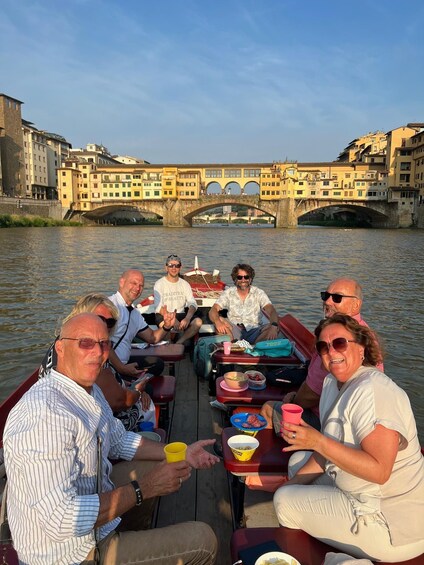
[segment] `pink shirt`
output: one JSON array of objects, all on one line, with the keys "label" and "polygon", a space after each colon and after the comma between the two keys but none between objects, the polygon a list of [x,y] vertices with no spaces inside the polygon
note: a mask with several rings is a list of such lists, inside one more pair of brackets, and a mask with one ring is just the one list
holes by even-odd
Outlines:
[{"label": "pink shirt", "polygon": [[[306,380],[306,383],[312,391],[321,396],[324,380],[328,372],[322,364],[321,359],[317,352],[314,349],[311,359]],[[362,318],[360,314],[353,316],[353,317],[360,325],[368,327],[367,323]],[[312,412],[319,416],[319,407],[317,406],[311,408]],[[384,373],[384,367],[382,363],[377,365],[377,369]]]}]

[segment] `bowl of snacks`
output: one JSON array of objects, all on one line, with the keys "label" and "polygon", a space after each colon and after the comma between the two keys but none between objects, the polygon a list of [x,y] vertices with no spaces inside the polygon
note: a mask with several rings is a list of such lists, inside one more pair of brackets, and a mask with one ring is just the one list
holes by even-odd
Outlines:
[{"label": "bowl of snacks", "polygon": [[243,372],[232,371],[224,374],[224,380],[226,385],[229,389],[236,390],[247,390],[247,383],[248,379]]},{"label": "bowl of snacks", "polygon": [[266,378],[264,374],[258,371],[254,370],[250,370],[245,372],[245,374],[248,379],[248,388],[252,390],[262,390],[266,388]]},{"label": "bowl of snacks", "polygon": [[265,428],[266,428],[267,423],[264,417],[259,414],[253,413],[244,412],[238,413],[232,415],[230,419],[231,424],[240,431],[248,435],[252,436],[256,436],[257,432]]},{"label": "bowl of snacks", "polygon": [[259,557],[255,562],[255,565],[300,565],[299,561],[290,555],[283,552],[275,551],[271,551],[273,552],[268,552]]},{"label": "bowl of snacks", "polygon": [[235,435],[228,439],[228,444],[235,458],[240,461],[249,461],[252,457],[255,451],[259,445],[259,441],[255,438],[244,435]]}]

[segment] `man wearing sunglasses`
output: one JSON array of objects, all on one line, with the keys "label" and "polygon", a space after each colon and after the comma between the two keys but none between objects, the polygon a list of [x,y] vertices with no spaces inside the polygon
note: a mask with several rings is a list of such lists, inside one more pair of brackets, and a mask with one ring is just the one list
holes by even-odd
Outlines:
[{"label": "man wearing sunglasses", "polygon": [[[253,344],[265,340],[276,339],[278,334],[278,314],[265,292],[252,284],[255,276],[255,270],[248,264],[238,263],[233,269],[231,275],[235,286],[224,291],[210,310],[209,317],[214,324],[218,334],[230,336],[232,340],[244,339]],[[267,316],[270,322],[264,322],[263,310]],[[227,317],[223,317],[223,310],[227,310]]]},{"label": "man wearing sunglasses", "polygon": [[[108,404],[95,380],[107,359],[111,345],[106,325],[96,314],[86,313],[74,316],[63,325],[55,345],[58,361],[49,378],[40,379],[21,399],[10,412],[4,435],[4,449],[8,480],[8,517],[15,547],[21,563],[80,563],[88,565],[94,562],[103,564],[144,563],[194,563],[206,565],[215,563],[217,540],[210,526],[200,522],[181,523],[161,530],[151,529],[140,531],[150,520],[155,498],[179,491],[183,482],[190,477],[192,469],[209,469],[220,460],[203,448],[213,445],[215,440],[202,440],[187,446],[186,460],[167,464],[162,445],[125,430],[121,422],[114,417]],[[95,562],[95,546],[100,552],[99,560]],[[112,467],[108,458],[121,461]]]},{"label": "man wearing sunglasses", "polygon": [[161,312],[164,307],[169,311],[176,311],[176,318],[173,329],[181,334],[178,338],[176,343],[183,344],[198,333],[202,324],[201,318],[196,316],[197,304],[194,298],[190,284],[180,277],[182,263],[179,256],[173,254],[168,256],[165,263],[166,271],[166,275],[157,281],[154,286],[154,304],[156,315],[156,323],[160,327],[165,323]]},{"label": "man wearing sunglasses", "polygon": [[[282,415],[281,414],[281,407],[283,403],[294,403],[300,405],[304,410],[302,417],[306,422],[317,429],[320,429],[319,410],[319,405],[324,379],[328,372],[324,368],[318,354],[315,350],[312,355],[306,379],[301,385],[297,392],[291,392],[284,396],[283,402],[268,402],[263,405],[260,413],[266,418],[269,428],[273,426],[276,433],[280,433]],[[320,293],[323,304],[324,317],[329,318],[338,313],[349,315],[362,325],[367,326],[360,313],[363,299],[362,288],[356,280],[347,278],[340,278],[331,282],[325,291]],[[376,366],[383,372],[383,364]]]},{"label": "man wearing sunglasses", "polygon": [[[149,344],[153,344],[163,340],[173,327],[175,322],[175,312],[169,312],[164,307],[164,325],[160,328],[153,330],[149,327],[142,315],[134,306],[133,302],[141,295],[144,287],[144,276],[139,270],[129,269],[122,274],[119,280],[118,292],[108,298],[117,306],[119,313],[119,320],[113,336],[113,351],[125,366],[124,377],[137,377],[141,369],[145,368],[155,375],[160,375],[164,367],[163,361],[157,357],[145,357],[136,363],[128,363],[131,352],[131,344],[136,336]],[[111,360],[113,365],[113,356]]]}]

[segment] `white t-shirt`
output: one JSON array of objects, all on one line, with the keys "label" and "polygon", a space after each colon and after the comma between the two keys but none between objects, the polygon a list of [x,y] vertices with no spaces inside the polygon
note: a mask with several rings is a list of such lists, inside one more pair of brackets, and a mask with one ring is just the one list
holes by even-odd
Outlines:
[{"label": "white t-shirt", "polygon": [[154,289],[154,304],[155,312],[159,312],[161,308],[166,305],[169,312],[176,310],[177,313],[182,313],[187,306],[188,309],[191,305],[197,310],[197,304],[194,298],[190,284],[180,277],[175,283],[169,282],[165,276],[155,282]]},{"label": "white t-shirt", "polygon": [[350,447],[359,449],[361,443],[375,428],[379,424],[399,433],[399,449],[389,481],[382,485],[364,480],[344,471],[328,460],[325,471],[334,481],[336,486],[344,492],[353,506],[356,516],[382,513],[389,527],[392,545],[403,545],[421,540],[424,529],[424,461],[419,443],[415,421],[408,397],[389,377],[374,368],[361,366],[356,373],[347,381],[339,391],[336,380],[330,373],[325,379],[320,404],[322,430],[324,434]]}]

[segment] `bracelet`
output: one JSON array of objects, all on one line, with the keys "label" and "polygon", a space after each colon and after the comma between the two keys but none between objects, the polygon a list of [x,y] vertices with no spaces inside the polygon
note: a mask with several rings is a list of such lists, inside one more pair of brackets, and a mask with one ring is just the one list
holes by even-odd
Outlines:
[{"label": "bracelet", "polygon": [[134,480],[132,481],[131,482],[131,486],[132,485],[135,491],[136,495],[136,506],[140,506],[142,504],[143,500],[143,496],[138,482]]},{"label": "bracelet", "polygon": [[167,328],[164,326],[162,326],[162,329],[166,332],[168,332],[172,330],[173,329],[172,327],[168,328]]}]

